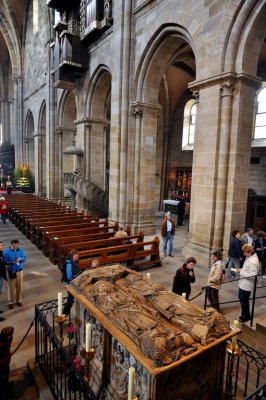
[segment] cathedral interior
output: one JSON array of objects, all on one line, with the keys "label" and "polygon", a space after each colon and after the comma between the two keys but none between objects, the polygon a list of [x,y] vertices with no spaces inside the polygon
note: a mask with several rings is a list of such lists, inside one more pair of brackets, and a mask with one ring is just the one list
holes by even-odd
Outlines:
[{"label": "cathedral interior", "polygon": [[[6,224],[1,224],[1,240],[6,250],[13,239],[18,239],[27,256],[24,272],[22,308],[8,309],[8,285],[5,281],[0,298],[1,317],[0,330],[7,326],[15,327],[11,351],[21,342],[35,314],[35,305],[57,299],[57,292],[67,292],[60,281],[60,274],[51,257],[19,222],[29,213],[34,219],[35,208],[49,203],[46,218],[56,219],[63,213],[69,217],[63,228],[55,232],[67,231],[75,214],[79,225],[82,218],[88,223],[127,227],[134,249],[144,250],[138,242],[142,233],[148,249],[150,270],[152,278],[171,291],[174,274],[189,256],[197,260],[195,285],[191,287],[196,307],[204,307],[202,287],[206,286],[214,250],[220,251],[226,263],[232,230],[238,230],[242,234],[251,226],[255,236],[260,231],[266,231],[266,0],[1,0],[0,5],[0,171],[1,193],[13,207]],[[70,397],[61,396],[47,383],[38,392],[30,377],[27,367],[36,357],[36,332],[32,327],[23,343],[10,360],[10,394],[2,399],[74,398],[74,391],[69,389]],[[266,382],[265,346],[266,342],[265,285],[263,276],[259,276],[253,326],[243,325],[240,338],[264,354],[261,384]],[[147,400],[196,399],[195,395],[180,391],[177,398],[170,386],[165,399],[160,389],[180,370],[161,371],[157,380],[154,369],[147,367],[147,380],[138,383],[139,391],[134,399]],[[182,200],[185,204],[184,223],[176,227],[172,259],[164,256],[161,224],[168,208],[174,221],[178,223],[176,205]],[[128,388],[120,381],[112,380],[112,367],[101,396],[96,377],[90,386],[93,393],[79,398],[98,399],[118,400],[126,398]],[[219,291],[223,314],[231,323],[238,318],[237,282],[233,279]],[[116,342],[110,364],[125,370],[131,362]],[[75,313],[84,323],[92,321],[82,307],[87,307],[76,292]],[[131,263],[120,256],[121,248],[109,259],[127,266]],[[214,388],[210,388],[198,398],[214,400]],[[99,365],[93,365],[95,376],[99,375],[102,354],[96,353]],[[218,353],[219,344],[211,362],[216,365],[226,347]],[[90,260],[98,254],[89,244]],[[242,398],[251,393],[245,388],[237,398]],[[136,371],[140,360],[133,350]],[[104,329],[115,338],[115,329],[110,331],[107,324]],[[232,390],[227,388],[227,399],[232,398]],[[82,329],[76,335],[81,342],[83,333]],[[107,240],[107,236],[100,236],[92,240]],[[49,226],[43,218],[39,225]],[[125,359],[119,361],[119,349]],[[98,318],[91,324],[97,328]]]}]

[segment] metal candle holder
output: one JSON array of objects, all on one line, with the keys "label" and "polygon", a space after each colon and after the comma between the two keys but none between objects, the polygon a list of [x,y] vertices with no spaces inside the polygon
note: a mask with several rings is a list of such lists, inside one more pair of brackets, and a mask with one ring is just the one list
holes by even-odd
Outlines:
[{"label": "metal candle holder", "polygon": [[68,320],[68,317],[64,315],[58,315],[54,317],[54,321],[59,325],[59,339],[61,343],[62,345],[64,340],[63,331],[63,327],[64,323]]},{"label": "metal candle holder", "polygon": [[234,369],[234,365],[236,358],[241,356],[242,352],[241,348],[237,345],[232,345],[234,344],[228,342],[226,346],[226,351],[231,355],[230,358],[229,372],[228,375],[229,375],[228,380],[226,384],[226,387],[224,395],[224,400],[235,400],[236,398],[234,394],[233,387],[233,378],[235,375]]},{"label": "metal candle holder", "polygon": [[84,349],[81,350],[80,354],[85,363],[85,380],[89,381],[91,373],[90,368],[90,364],[93,359],[95,355],[95,350],[94,348],[90,348],[89,351],[87,351]]}]

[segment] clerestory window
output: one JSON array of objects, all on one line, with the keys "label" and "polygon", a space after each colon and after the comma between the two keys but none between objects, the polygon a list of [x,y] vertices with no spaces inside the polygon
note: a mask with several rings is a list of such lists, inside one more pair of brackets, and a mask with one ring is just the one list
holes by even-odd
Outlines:
[{"label": "clerestory window", "polygon": [[195,134],[196,121],[197,115],[197,105],[194,99],[192,99],[187,102],[184,109],[183,132],[182,143],[182,149],[185,150],[193,150]]}]

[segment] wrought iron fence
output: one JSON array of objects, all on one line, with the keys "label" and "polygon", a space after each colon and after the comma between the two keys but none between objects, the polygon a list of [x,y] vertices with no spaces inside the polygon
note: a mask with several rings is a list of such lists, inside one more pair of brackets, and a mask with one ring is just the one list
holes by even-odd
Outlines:
[{"label": "wrought iron fence", "polygon": [[252,394],[245,398],[245,400],[265,400],[266,398],[266,383],[262,385],[252,393]]},{"label": "wrought iron fence", "polygon": [[[265,383],[266,377],[266,355],[253,348],[242,341],[238,339],[238,350],[235,355],[227,351],[225,377],[226,375],[225,382],[226,392],[230,398],[237,398],[242,399],[250,393],[250,396],[255,396],[255,393],[262,393],[258,390],[265,386],[260,387],[263,380]],[[246,397],[249,399],[266,399],[266,397]],[[234,395],[236,397],[230,397],[230,395]],[[266,391],[264,387],[264,392],[266,395]]]},{"label": "wrought iron fence", "polygon": [[[57,301],[53,300],[35,306],[35,353],[36,361],[45,378],[50,389],[55,399],[62,400],[95,400],[97,399],[80,371],[78,370],[73,362],[75,355],[75,345],[72,345],[70,340],[65,340],[60,329],[55,320],[57,309]],[[64,302],[67,302],[65,297]]]}]

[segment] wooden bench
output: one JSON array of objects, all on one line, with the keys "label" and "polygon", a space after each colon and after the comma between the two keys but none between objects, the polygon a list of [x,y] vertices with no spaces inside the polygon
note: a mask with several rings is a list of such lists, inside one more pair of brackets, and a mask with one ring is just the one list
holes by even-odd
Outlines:
[{"label": "wooden bench", "polygon": [[[76,242],[77,243],[82,241],[87,242],[85,241],[96,240],[105,239],[113,237],[115,234],[117,229],[115,230],[103,232],[98,232],[87,234],[77,234],[77,232],[75,232],[76,234],[72,236],[59,236],[58,233],[56,237],[51,237],[50,240],[50,246],[48,250],[49,257],[51,262],[55,264],[58,262],[59,253],[59,249],[61,245],[70,244],[74,247]],[[117,227],[118,229],[118,224]]]},{"label": "wooden bench", "polygon": [[[124,262],[126,262],[129,267],[138,271],[140,268],[148,266],[161,265],[159,246],[160,241],[158,237],[155,237],[153,241],[143,242],[103,248],[84,251],[79,252],[79,269],[89,268],[91,266],[92,260],[96,258],[99,259],[100,265]],[[147,260],[148,256],[150,258]]]},{"label": "wooden bench", "polygon": [[144,236],[143,231],[137,235],[129,236],[125,238],[111,238],[95,240],[85,241],[74,243],[70,243],[63,245],[59,246],[58,251],[58,266],[61,266],[65,262],[65,258],[70,251],[74,249],[80,251],[85,251],[99,248],[119,246],[123,244],[122,242],[126,240],[135,241],[139,243],[144,241]]},{"label": "wooden bench", "polygon": [[49,255],[51,243],[51,240],[54,244],[54,239],[52,238],[67,236],[89,235],[92,234],[106,233],[110,231],[115,233],[118,229],[118,225],[106,225],[104,226],[98,226],[83,228],[79,227],[79,228],[72,229],[73,227],[72,225],[70,230],[69,226],[65,229],[61,231],[55,231],[49,232],[47,231],[43,237],[42,242],[40,245],[40,247],[43,251],[45,255]]}]

